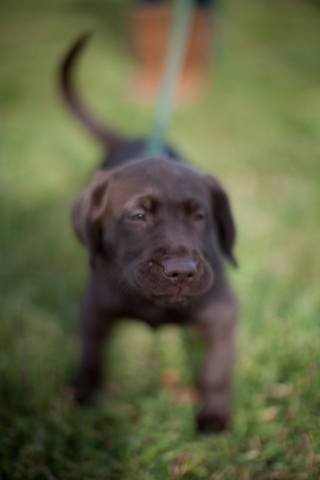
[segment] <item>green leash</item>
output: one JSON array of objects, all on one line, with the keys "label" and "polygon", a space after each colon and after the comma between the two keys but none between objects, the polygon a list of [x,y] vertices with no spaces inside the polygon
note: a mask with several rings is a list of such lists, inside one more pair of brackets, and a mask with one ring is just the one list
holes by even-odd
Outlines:
[{"label": "green leash", "polygon": [[163,154],[164,148],[164,140],[171,113],[175,91],[178,79],[185,56],[190,27],[194,1],[192,0],[177,0],[175,7],[173,25],[170,36],[164,69],[160,92],[156,110],[153,128],[143,152],[146,155],[159,155]]}]

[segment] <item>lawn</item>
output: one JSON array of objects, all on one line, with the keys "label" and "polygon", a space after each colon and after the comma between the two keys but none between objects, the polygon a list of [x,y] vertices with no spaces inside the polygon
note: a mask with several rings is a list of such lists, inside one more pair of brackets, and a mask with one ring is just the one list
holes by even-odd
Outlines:
[{"label": "lawn", "polygon": [[219,32],[208,92],[203,102],[176,110],[169,132],[170,139],[198,169],[217,174],[229,191],[238,228],[237,258],[240,268],[227,270],[241,305],[233,394],[234,414],[232,431],[219,435],[199,435],[194,428],[194,403],[190,353],[184,347],[184,334],[176,327],[164,328],[155,334],[138,322],[122,322],[109,349],[110,378],[94,407],[83,409],[71,404],[68,386],[77,356],[77,312],[86,272],[86,255],[71,231],[69,216],[71,200],[85,184],[104,152],[68,115],[57,92],[57,66],[67,47],[81,32],[95,32],[80,66],[78,78],[83,97],[98,114],[129,135],[149,132],[154,109],[133,104],[125,94],[132,68],[124,33],[124,13],[129,0],[56,0],[50,3],[37,0],[3,0],[0,7],[0,100],[1,104],[0,183],[1,312],[0,331],[0,480],[156,480],[167,479],[209,480],[320,479],[320,256],[318,251],[320,243],[320,9],[317,2],[302,0],[248,0],[223,2],[217,25]]}]

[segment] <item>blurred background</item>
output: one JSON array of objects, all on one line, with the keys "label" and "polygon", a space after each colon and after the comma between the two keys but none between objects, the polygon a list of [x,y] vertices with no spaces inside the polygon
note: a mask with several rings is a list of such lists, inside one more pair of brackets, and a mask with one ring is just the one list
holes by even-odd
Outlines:
[{"label": "blurred background", "polygon": [[127,93],[135,65],[127,42],[129,0],[56,0],[50,3],[37,0],[2,0],[0,10],[0,100],[1,104],[0,183],[1,312],[0,333],[0,477],[4,479],[190,479],[318,479],[320,474],[320,390],[319,386],[320,290],[319,222],[320,212],[320,5],[316,0],[221,0],[214,15],[211,59],[207,89],[201,102],[176,107],[168,138],[194,166],[205,172],[217,174],[229,192],[238,228],[237,258],[240,268],[228,271],[241,305],[234,390],[234,416],[232,432],[219,436],[196,435],[194,428],[195,397],[189,359],[180,330],[171,326],[155,334],[139,322],[124,322],[119,328],[107,354],[111,359],[110,380],[95,407],[82,410],[69,403],[67,386],[77,357],[77,311],[86,273],[86,254],[72,233],[69,218],[70,204],[103,157],[103,149],[82,130],[67,112],[58,93],[58,64],[71,43],[83,32],[95,32],[76,72],[80,91],[90,108],[124,133],[134,136],[150,132],[155,107],[136,104]]}]

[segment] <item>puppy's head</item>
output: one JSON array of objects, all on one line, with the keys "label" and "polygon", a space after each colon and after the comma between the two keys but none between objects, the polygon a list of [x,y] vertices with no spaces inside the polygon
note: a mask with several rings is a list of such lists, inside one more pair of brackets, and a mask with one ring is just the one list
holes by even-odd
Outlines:
[{"label": "puppy's head", "polygon": [[214,281],[215,267],[219,266],[218,256],[221,252],[234,264],[233,249],[235,238],[235,229],[227,195],[216,178],[199,174],[182,164],[168,160],[155,158],[148,158],[135,161],[110,171],[101,170],[97,172],[89,187],[78,196],[74,203],[72,217],[75,230],[78,236],[88,249],[91,267],[95,268],[97,257],[102,258],[106,265],[110,264],[133,289],[140,296],[152,299],[158,304],[166,306],[187,305],[193,298],[202,296],[210,289]]}]

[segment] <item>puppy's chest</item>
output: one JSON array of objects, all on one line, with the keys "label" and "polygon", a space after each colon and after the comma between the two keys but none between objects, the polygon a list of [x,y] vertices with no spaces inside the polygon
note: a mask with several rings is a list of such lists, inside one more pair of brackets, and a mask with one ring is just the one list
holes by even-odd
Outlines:
[{"label": "puppy's chest", "polygon": [[171,324],[184,325],[189,324],[191,317],[186,309],[163,308],[152,305],[147,305],[141,306],[141,305],[135,308],[134,308],[127,312],[128,316],[141,320],[148,324],[151,327],[155,329],[163,325]]}]

